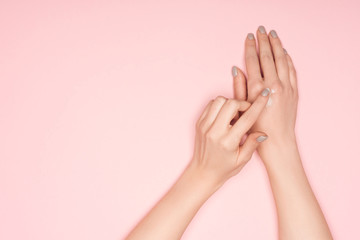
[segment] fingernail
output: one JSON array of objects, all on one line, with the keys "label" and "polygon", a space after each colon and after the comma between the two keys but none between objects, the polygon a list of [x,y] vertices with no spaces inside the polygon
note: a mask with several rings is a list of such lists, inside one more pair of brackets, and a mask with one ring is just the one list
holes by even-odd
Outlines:
[{"label": "fingernail", "polygon": [[284,49],[284,53],[287,54],[287,52],[285,48],[282,49]]},{"label": "fingernail", "polygon": [[258,28],[261,33],[265,33],[266,31],[264,27],[265,26],[260,25],[259,28]]},{"label": "fingernail", "polygon": [[232,73],[233,77],[236,77],[238,73],[237,70],[237,69],[234,65],[232,68]]},{"label": "fingernail", "polygon": [[254,39],[254,34],[252,33],[248,33],[247,38],[251,40]]},{"label": "fingernail", "polygon": [[258,142],[263,142],[264,141],[269,137],[265,136],[260,136],[256,138],[257,143]]},{"label": "fingernail", "polygon": [[271,34],[273,38],[277,38],[278,36],[275,30],[271,30],[270,33]]},{"label": "fingernail", "polygon": [[261,95],[264,96],[264,97],[269,95],[270,91],[270,89],[269,88],[265,88],[262,92]]}]

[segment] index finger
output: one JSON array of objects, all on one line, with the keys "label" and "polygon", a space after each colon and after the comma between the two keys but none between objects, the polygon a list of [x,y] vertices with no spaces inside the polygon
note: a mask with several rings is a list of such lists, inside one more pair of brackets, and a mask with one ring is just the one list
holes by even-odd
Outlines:
[{"label": "index finger", "polygon": [[243,113],[241,117],[238,120],[232,127],[229,132],[228,137],[234,141],[237,145],[239,145],[242,138],[245,134],[252,126],[256,121],[264,108],[265,107],[268,100],[270,94],[270,90],[269,88],[265,88],[253,103],[249,109]]}]

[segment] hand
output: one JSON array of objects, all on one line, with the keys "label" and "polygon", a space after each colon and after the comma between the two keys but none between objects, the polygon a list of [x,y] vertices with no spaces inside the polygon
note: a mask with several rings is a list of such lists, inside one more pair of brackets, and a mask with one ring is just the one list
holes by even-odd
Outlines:
[{"label": "hand", "polygon": [[[211,178],[219,187],[229,178],[237,174],[250,159],[253,153],[259,144],[267,138],[266,134],[262,132],[256,131],[250,134],[242,145],[239,145],[243,137],[255,122],[267,103],[270,91],[269,89],[264,89],[251,104],[245,101],[240,101],[219,96],[214,100],[210,101],[202,114],[198,120],[196,126],[196,130],[195,151],[190,165],[194,166],[199,173]],[[231,126],[230,122],[239,111],[244,112],[240,118]]]},{"label": "hand", "polygon": [[269,140],[259,146],[258,152],[265,165],[276,205],[278,218],[279,239],[332,239],[331,233],[318,203],[309,183],[302,165],[300,156],[297,146],[294,128],[296,118],[298,98],[297,79],[296,72],[292,60],[283,47],[276,33],[273,29],[268,36],[264,27],[260,25],[257,32],[257,37],[259,48],[259,58],[256,49],[256,42],[253,34],[249,33],[245,43],[245,61],[248,76],[247,80],[239,68],[233,67],[235,99],[253,101],[262,88],[267,87],[275,91],[270,94],[268,107],[267,105],[250,131],[264,131],[269,135]]},{"label": "hand", "polygon": [[268,37],[264,26],[259,26],[257,33],[257,37],[259,49],[259,58],[256,49],[256,41],[253,34],[249,33],[245,41],[245,60],[248,77],[246,78],[239,68],[234,67],[233,69],[235,98],[239,100],[246,100],[246,83],[247,85],[247,100],[252,103],[261,90],[266,87],[272,90],[268,104],[250,131],[263,131],[267,133],[269,137],[269,141],[258,149],[268,146],[272,143],[280,145],[285,142],[296,139],[294,130],[296,118],[298,98],[297,79],[296,71],[290,57],[283,48],[280,40],[275,31],[271,31]]}]

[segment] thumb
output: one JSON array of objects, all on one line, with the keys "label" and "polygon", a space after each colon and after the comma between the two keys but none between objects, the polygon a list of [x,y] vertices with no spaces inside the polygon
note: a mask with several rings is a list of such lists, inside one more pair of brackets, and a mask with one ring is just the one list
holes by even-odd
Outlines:
[{"label": "thumb", "polygon": [[[233,86],[234,98],[241,101],[246,101],[247,97],[247,89],[246,78],[242,70],[239,68],[235,66],[232,67],[233,82]],[[235,116],[231,122],[231,126],[232,125],[240,118],[240,113],[238,112]]]},{"label": "thumb", "polygon": [[251,159],[252,155],[256,149],[261,143],[261,142],[265,141],[268,137],[265,133],[261,132],[251,132],[253,133],[249,134],[242,146],[240,146],[239,154],[239,158],[238,161],[241,162],[245,163],[249,161]]},{"label": "thumb", "polygon": [[247,97],[247,89],[246,78],[242,70],[239,68],[235,66],[233,66],[232,71],[233,79],[234,97],[236,99],[242,101],[246,101]]}]

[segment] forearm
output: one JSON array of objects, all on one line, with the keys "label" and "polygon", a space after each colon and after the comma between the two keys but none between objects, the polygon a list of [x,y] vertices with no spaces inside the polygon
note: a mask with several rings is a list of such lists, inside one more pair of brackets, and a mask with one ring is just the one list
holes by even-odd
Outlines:
[{"label": "forearm", "polygon": [[323,214],[309,183],[302,165],[295,138],[294,138],[279,144],[274,144],[269,141],[267,146],[264,144],[259,152],[264,161],[268,174],[275,201],[277,209],[278,219],[279,235],[279,239],[332,239],[331,234]]},{"label": "forearm", "polygon": [[181,175],[177,181],[165,195],[138,224],[131,232],[126,239],[129,240],[142,239],[140,240],[154,239],[159,240],[180,239],[186,229],[186,228],[202,205],[220,186],[216,186],[210,178],[197,171],[197,169],[189,165]]}]

